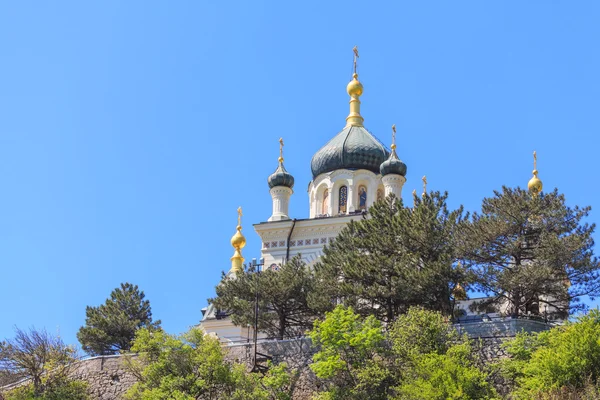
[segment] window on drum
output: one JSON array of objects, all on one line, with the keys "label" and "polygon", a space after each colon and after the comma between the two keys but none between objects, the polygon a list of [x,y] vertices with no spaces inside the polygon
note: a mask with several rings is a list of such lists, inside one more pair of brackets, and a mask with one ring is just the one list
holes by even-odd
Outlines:
[{"label": "window on drum", "polygon": [[343,214],[347,212],[347,190],[348,192],[347,186],[341,186],[339,190],[339,202],[338,213]]}]

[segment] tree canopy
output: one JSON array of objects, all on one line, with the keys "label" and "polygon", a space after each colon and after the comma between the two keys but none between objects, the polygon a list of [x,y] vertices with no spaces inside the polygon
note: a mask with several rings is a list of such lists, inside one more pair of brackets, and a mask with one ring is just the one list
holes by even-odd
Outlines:
[{"label": "tree canopy", "polygon": [[55,400],[84,400],[88,399],[87,386],[84,382],[71,379],[69,375],[70,368],[75,360],[76,352],[72,347],[65,345],[59,336],[50,334],[46,331],[33,328],[27,331],[16,328],[14,338],[0,342],[0,371],[26,378],[29,382],[5,394],[6,400],[28,400],[32,399]]},{"label": "tree canopy", "polygon": [[224,275],[223,279],[216,289],[217,297],[209,300],[217,309],[225,311],[231,316],[233,323],[239,326],[254,325],[254,318],[255,301],[258,290],[259,310],[258,327],[260,331],[266,332],[268,336],[281,339],[303,335],[306,330],[310,328],[314,319],[314,314],[308,306],[308,295],[314,291],[314,278],[312,273],[298,255],[280,266],[279,270],[268,269],[258,273],[251,271],[245,271],[232,277]]},{"label": "tree canopy", "polygon": [[[580,316],[577,320],[541,333],[521,333],[516,338],[505,345],[507,352],[512,357],[501,364],[505,375],[516,383],[517,389],[514,393],[515,399],[529,399],[564,392],[582,393],[591,388],[597,388],[600,383],[600,310],[594,309],[587,314]],[[596,391],[597,397],[590,397],[595,399],[600,398],[600,391]]]},{"label": "tree canopy", "polygon": [[466,225],[461,243],[464,258],[476,279],[476,288],[492,297],[481,306],[505,307],[508,314],[515,316],[525,313],[542,314],[544,309],[555,313],[560,317],[565,317],[570,310],[583,307],[578,301],[583,296],[596,296],[600,291],[600,263],[593,253],[594,241],[592,235],[596,226],[582,223],[583,218],[589,215],[590,208],[568,207],[565,203],[565,197],[556,191],[533,197],[525,190],[504,187],[501,192],[494,192],[494,196],[483,200],[481,212],[474,214],[470,224]]},{"label": "tree canopy", "polygon": [[457,262],[455,238],[465,219],[462,207],[451,211],[447,207],[447,194],[431,192],[420,197],[414,196],[414,207],[405,207],[400,200],[391,195],[384,200],[376,203],[369,209],[370,217],[356,222],[352,221],[343,229],[333,243],[324,248],[324,254],[315,267],[318,288],[310,303],[314,309],[329,310],[336,301],[341,301],[362,315],[371,315],[388,324],[407,311],[409,307],[419,305],[429,309],[439,311],[445,315],[452,315],[454,302],[453,291],[459,283],[467,285],[467,275]]},{"label": "tree canopy", "polygon": [[312,369],[323,384],[320,388],[319,399],[338,400],[389,399],[440,400],[451,399],[474,400],[497,398],[495,390],[487,380],[487,375],[477,367],[474,353],[467,339],[459,335],[440,313],[412,307],[405,315],[400,316],[390,329],[384,330],[382,324],[372,315],[362,318],[351,308],[338,306],[331,312],[327,312],[324,321],[316,321],[310,336],[318,350],[313,357]]},{"label": "tree canopy", "polygon": [[153,321],[150,303],[145,297],[144,292],[139,290],[138,286],[130,283],[122,283],[119,288],[114,289],[105,303],[97,307],[87,306],[85,326],[80,327],[77,337],[82,346],[83,350],[92,355],[108,355],[130,350],[136,331],[141,328],[156,328],[160,326],[160,321]]},{"label": "tree canopy", "polygon": [[274,365],[265,375],[246,372],[245,365],[225,362],[225,352],[218,340],[207,335],[199,329],[193,328],[185,334],[178,337],[168,334],[161,330],[150,330],[143,328],[137,332],[132,351],[139,354],[138,359],[130,358],[128,367],[139,380],[128,392],[125,397],[130,400],[160,400],[165,399],[188,400],[216,400],[220,399],[237,400],[290,400],[290,377],[286,370],[286,364]]}]

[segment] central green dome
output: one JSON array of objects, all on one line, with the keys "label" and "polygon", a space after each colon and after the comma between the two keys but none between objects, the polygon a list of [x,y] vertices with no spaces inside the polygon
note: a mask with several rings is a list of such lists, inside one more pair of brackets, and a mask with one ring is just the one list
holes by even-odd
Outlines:
[{"label": "central green dome", "polygon": [[317,152],[313,157],[311,163],[311,167],[313,179],[323,173],[341,169],[364,169],[379,174],[381,165],[389,156],[389,152],[382,143],[363,127],[350,125],[346,127]]}]

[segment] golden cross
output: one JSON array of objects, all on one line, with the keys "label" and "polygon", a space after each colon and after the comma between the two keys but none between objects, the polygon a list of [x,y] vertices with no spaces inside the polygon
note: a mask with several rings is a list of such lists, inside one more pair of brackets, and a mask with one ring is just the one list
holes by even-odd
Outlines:
[{"label": "golden cross", "polygon": [[534,170],[538,169],[537,168],[537,155],[536,151],[533,152],[534,164]]},{"label": "golden cross", "polygon": [[425,175],[422,177],[423,185],[423,195],[426,195],[427,191],[427,182],[428,184],[427,179]]},{"label": "golden cross", "polygon": [[358,73],[357,72],[357,60],[359,57],[359,55],[357,46],[354,46],[353,50],[354,54],[354,74]]},{"label": "golden cross", "polygon": [[283,150],[284,142],[282,138],[279,139],[280,147],[280,151],[279,162],[283,162]]},{"label": "golden cross", "polygon": [[394,123],[392,126],[393,135],[392,133],[392,144],[395,145],[396,133],[396,127]]},{"label": "golden cross", "polygon": [[240,207],[242,206],[238,207],[237,211],[238,215],[238,226],[241,226],[241,218],[243,214],[242,213],[242,207]]}]

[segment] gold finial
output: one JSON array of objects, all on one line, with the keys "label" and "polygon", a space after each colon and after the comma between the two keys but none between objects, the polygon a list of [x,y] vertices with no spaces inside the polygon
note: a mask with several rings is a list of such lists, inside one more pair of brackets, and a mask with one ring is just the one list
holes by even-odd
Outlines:
[{"label": "gold finial", "polygon": [[392,142],[391,149],[394,150],[396,149],[396,127],[394,123],[392,126]]},{"label": "gold finial", "polygon": [[278,158],[279,163],[282,163],[284,160],[283,156],[283,152],[284,142],[282,138],[279,139],[280,147],[280,151],[279,160]]},{"label": "gold finial", "polygon": [[422,177],[423,187],[423,191],[422,196],[425,197],[427,192],[427,179],[425,175]]},{"label": "gold finial", "polygon": [[241,232],[242,228],[241,223],[241,217],[243,216],[241,207],[237,208],[238,218],[238,224],[236,230],[236,232],[231,239],[231,243],[234,248],[234,254],[231,258],[232,266],[230,271],[237,273],[241,273],[243,270],[243,265],[244,259],[241,253],[241,249],[246,246],[246,240]]},{"label": "gold finial", "polygon": [[360,114],[360,102],[359,98],[363,92],[363,86],[358,80],[357,68],[358,50],[357,46],[353,47],[354,57],[353,61],[354,65],[354,69],[353,78],[347,86],[347,93],[351,96],[350,105],[350,113],[346,119],[347,123],[346,126],[363,126],[364,118]]},{"label": "gold finial", "polygon": [[533,177],[529,180],[528,185],[528,189],[532,196],[533,197],[537,197],[541,192],[543,188],[543,186],[542,181],[538,178],[537,161],[537,154],[535,150],[533,153],[534,162]]}]

